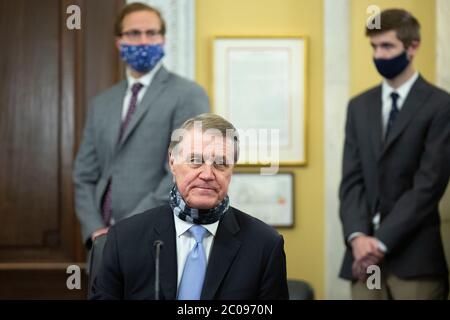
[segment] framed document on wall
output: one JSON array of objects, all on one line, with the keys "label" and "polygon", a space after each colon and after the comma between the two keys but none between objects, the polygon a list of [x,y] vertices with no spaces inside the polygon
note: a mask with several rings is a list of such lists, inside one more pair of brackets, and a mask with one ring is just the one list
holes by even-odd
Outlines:
[{"label": "framed document on wall", "polygon": [[213,89],[214,111],[232,122],[239,131],[241,138],[241,152],[239,164],[254,165],[264,165],[276,162],[281,165],[306,165],[305,133],[306,85],[306,38],[299,36],[291,37],[215,37],[213,45]]},{"label": "framed document on wall", "polygon": [[235,172],[232,177],[228,192],[231,206],[236,208],[261,220],[275,227],[293,227],[294,221],[294,196],[295,192],[294,183],[294,175],[291,173],[279,173],[275,175],[261,175],[258,173],[245,173]]}]

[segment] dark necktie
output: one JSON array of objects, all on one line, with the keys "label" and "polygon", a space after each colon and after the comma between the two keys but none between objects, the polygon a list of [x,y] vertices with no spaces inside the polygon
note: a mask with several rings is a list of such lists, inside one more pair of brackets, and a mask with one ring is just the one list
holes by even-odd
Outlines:
[{"label": "dark necktie", "polygon": [[[122,140],[123,136],[136,109],[138,96],[139,92],[143,86],[141,83],[135,83],[131,89],[132,95],[130,100],[129,107],[124,120],[122,121],[118,138],[118,144]],[[112,201],[111,197],[112,191],[112,180],[110,179],[107,186],[106,191],[103,197],[102,206],[102,215],[103,221],[107,227],[110,225],[112,213]]]},{"label": "dark necktie", "polygon": [[399,96],[399,94],[395,92],[392,92],[390,96],[391,96],[392,101],[392,105],[388,120],[386,132],[385,137],[385,141],[387,140],[388,136],[391,131],[395,121],[398,115],[399,111],[397,103]]},{"label": "dark necktie", "polygon": [[132,96],[130,100],[129,107],[125,118],[122,122],[119,135],[118,142],[120,142],[128,126],[132,116],[134,113],[136,109],[138,96],[139,92],[143,86],[141,83],[136,83],[131,87]]}]

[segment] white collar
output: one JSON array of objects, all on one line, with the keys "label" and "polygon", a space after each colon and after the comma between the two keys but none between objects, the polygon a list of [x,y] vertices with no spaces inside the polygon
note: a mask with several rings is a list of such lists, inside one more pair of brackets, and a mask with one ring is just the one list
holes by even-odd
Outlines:
[{"label": "white collar", "polygon": [[390,98],[391,93],[395,91],[395,92],[399,94],[400,98],[400,99],[404,100],[406,98],[410,91],[413,85],[419,76],[418,72],[416,71],[410,78],[399,87],[396,89],[392,88],[387,82],[386,80],[383,81],[382,86],[382,95],[383,101]]},{"label": "white collar", "polygon": [[[174,218],[176,233],[177,238],[184,234],[190,227],[195,224],[183,220],[174,214]],[[219,221],[217,221],[211,224],[206,224],[202,225],[203,227],[209,231],[209,233],[215,236],[218,227]]]},{"label": "white collar", "polygon": [[162,61],[159,61],[153,69],[137,79],[131,76],[130,71],[127,67],[126,73],[128,88],[131,88],[134,84],[138,82],[142,84],[144,87],[148,87],[151,83],[154,77],[159,70],[162,66]]}]

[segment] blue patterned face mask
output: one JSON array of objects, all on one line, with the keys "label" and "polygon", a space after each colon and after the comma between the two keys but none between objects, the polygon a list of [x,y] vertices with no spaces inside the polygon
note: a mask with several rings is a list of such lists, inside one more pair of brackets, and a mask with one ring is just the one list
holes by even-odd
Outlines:
[{"label": "blue patterned face mask", "polygon": [[120,44],[120,51],[123,61],[127,63],[131,67],[135,70],[141,73],[145,73],[151,71],[159,61],[163,58],[164,54],[163,46],[161,44],[153,45],[136,45]]}]

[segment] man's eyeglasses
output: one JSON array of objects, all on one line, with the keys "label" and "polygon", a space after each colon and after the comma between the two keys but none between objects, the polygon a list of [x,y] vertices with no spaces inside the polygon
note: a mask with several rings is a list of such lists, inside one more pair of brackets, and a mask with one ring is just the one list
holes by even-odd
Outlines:
[{"label": "man's eyeglasses", "polygon": [[151,40],[156,38],[157,36],[161,35],[161,30],[156,30],[152,29],[144,31],[134,29],[127,31],[121,33],[121,35],[131,41],[137,41],[141,39],[142,34],[145,34],[146,38]]}]

